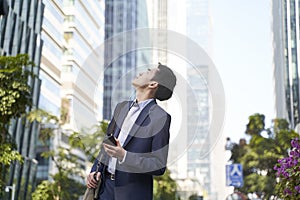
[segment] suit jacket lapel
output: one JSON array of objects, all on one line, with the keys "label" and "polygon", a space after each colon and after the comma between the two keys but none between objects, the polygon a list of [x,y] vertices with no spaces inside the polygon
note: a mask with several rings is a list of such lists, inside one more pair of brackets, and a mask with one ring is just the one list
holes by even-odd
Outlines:
[{"label": "suit jacket lapel", "polygon": [[136,133],[147,117],[151,111],[151,109],[156,103],[155,99],[154,101],[152,101],[146,105],[139,115],[131,129],[128,136],[127,137],[123,145],[124,148]]}]

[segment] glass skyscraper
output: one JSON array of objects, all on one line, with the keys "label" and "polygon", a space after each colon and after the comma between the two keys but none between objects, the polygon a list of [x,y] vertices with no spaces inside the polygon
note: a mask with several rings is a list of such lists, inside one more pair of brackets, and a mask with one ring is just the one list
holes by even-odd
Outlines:
[{"label": "glass skyscraper", "polygon": [[[33,71],[39,77],[41,53],[43,42],[41,35],[44,6],[41,0],[29,0],[25,1],[19,0],[11,0],[6,2],[8,3],[8,13],[4,16],[0,17],[0,43],[1,55],[14,56],[18,54],[28,54],[30,58],[36,65],[33,69]],[[15,185],[14,190],[10,190],[5,199],[11,199],[13,195],[17,199],[30,199],[32,191],[34,190],[37,165],[35,143],[37,137],[38,123],[31,123],[24,118],[20,118],[12,121],[9,131],[16,142],[18,151],[21,153],[24,159],[24,163],[11,164],[9,171],[6,175],[6,185],[9,186]],[[30,84],[33,89],[32,92],[32,107],[27,109],[30,110],[37,108],[39,99],[40,87],[41,82],[39,78],[35,78]],[[14,191],[14,195],[10,193]]]},{"label": "glass skyscraper", "polygon": [[[149,27],[151,28],[160,29],[165,31],[168,30],[168,1],[154,0],[149,1],[149,0],[147,2],[147,7],[149,19]],[[160,43],[160,47],[162,47],[158,50],[153,50],[152,55],[152,60],[153,64],[157,64],[159,62],[163,63],[161,64],[166,64],[168,59],[167,44],[168,40],[167,35],[167,33],[162,31],[156,35]]]},{"label": "glass skyscraper", "polygon": [[[128,100],[134,97],[133,91],[131,83],[136,74],[136,69],[139,62],[147,63],[147,56],[144,57],[136,51],[130,52],[126,52],[126,49],[135,49],[138,41],[138,35],[131,35],[128,37],[118,37],[120,40],[111,40],[114,42],[105,45],[104,75],[103,108],[103,119],[110,120],[114,106],[112,97],[113,95],[117,103],[123,100]],[[118,0],[105,0],[105,40],[111,39],[115,36],[122,34],[127,31],[142,27],[146,27],[148,23],[146,2],[143,0],[132,0],[128,1]],[[118,57],[115,61],[112,62],[107,59],[113,57]],[[119,52],[123,52],[123,49],[126,54],[116,55]],[[126,78],[120,78],[126,76]]]},{"label": "glass skyscraper", "polygon": [[[62,1],[58,1],[44,0],[45,7],[44,14],[44,18],[42,26],[42,32],[41,36],[44,42],[44,45],[42,51],[41,63],[40,78],[42,82],[41,86],[41,90],[39,102],[39,107],[45,110],[51,114],[59,117],[60,115],[61,93],[60,95],[61,86],[60,75],[62,59],[63,44],[63,36],[62,32],[63,28],[64,16],[62,9],[63,8]],[[36,145],[38,165],[37,172],[37,185],[43,180],[48,180],[50,176],[49,172],[51,168],[51,159],[41,157],[42,153],[48,150],[51,146],[45,146],[37,139]],[[53,142],[49,142],[50,145]]]},{"label": "glass skyscraper", "polygon": [[[198,100],[198,109],[195,113],[195,108],[190,106],[187,118],[188,126],[188,143],[192,144],[188,150],[187,155],[187,169],[189,177],[199,181],[202,190],[199,195],[201,195],[205,198],[212,199],[211,176],[211,169],[212,161],[210,155],[210,150],[212,143],[209,137],[209,119],[210,115],[209,106],[209,92],[208,88],[209,80],[209,67],[199,63],[197,67],[201,72],[201,78],[199,78],[199,74],[187,72],[187,78],[191,85],[193,91],[188,91],[186,95],[195,95]],[[187,24],[186,31],[187,36],[195,42],[208,53],[211,49],[211,42],[210,38],[211,34],[211,29],[209,9],[209,0],[186,0]],[[187,98],[188,105],[192,105],[193,102],[188,101],[192,98]],[[191,130],[195,129],[196,126],[197,133],[193,133]],[[189,54],[193,54],[195,52],[186,52]]]},{"label": "glass skyscraper", "polygon": [[299,73],[298,62],[300,58],[299,27],[300,29],[299,20],[300,15],[299,10],[299,0],[283,0],[281,1],[272,1],[273,27],[274,66],[275,94],[276,117],[288,119],[292,128],[296,128],[299,132],[300,115],[300,101],[299,94],[300,90],[299,83]]}]

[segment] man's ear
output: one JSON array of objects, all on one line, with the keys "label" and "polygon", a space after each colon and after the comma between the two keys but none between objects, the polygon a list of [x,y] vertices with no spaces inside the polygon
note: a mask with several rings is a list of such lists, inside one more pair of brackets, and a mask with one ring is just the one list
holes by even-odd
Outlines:
[{"label": "man's ear", "polygon": [[154,89],[158,87],[158,82],[154,81],[151,81],[148,86],[149,88]]}]

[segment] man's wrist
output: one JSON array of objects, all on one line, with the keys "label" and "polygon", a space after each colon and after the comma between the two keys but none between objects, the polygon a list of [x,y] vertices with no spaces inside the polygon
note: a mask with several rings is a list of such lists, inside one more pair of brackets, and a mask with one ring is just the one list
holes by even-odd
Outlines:
[{"label": "man's wrist", "polygon": [[119,160],[119,164],[120,164],[124,163],[126,158],[127,152],[128,151],[124,150],[123,158],[120,157]]}]

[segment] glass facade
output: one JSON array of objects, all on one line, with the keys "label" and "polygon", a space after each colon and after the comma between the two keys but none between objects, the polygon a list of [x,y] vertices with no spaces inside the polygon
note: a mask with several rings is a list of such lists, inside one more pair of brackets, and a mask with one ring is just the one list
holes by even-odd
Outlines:
[{"label": "glass facade", "polygon": [[[186,192],[190,195],[194,193],[201,194],[206,194],[205,198],[212,199],[211,196],[211,166],[212,164],[210,155],[210,151],[212,143],[210,140],[209,131],[209,97],[208,84],[207,80],[209,80],[209,67],[204,65],[202,66],[197,66],[198,71],[192,70],[187,70],[187,80],[190,86],[187,90],[187,103],[188,107],[187,118],[187,144],[191,144],[190,145],[187,152],[187,177],[192,180],[196,181],[200,185],[195,188],[190,188]],[[197,104],[192,100],[197,99]],[[198,75],[201,70],[201,77]]]},{"label": "glass facade", "polygon": [[[44,8],[44,5],[41,0],[30,0],[26,1],[18,0],[8,0],[9,9],[7,15],[0,17],[0,43],[1,55],[14,55],[26,53],[35,64],[37,66],[32,69],[38,77],[40,68],[41,52],[43,44],[43,41],[41,37],[41,32]],[[9,186],[15,185],[15,189],[13,190],[15,199],[31,199],[31,194],[35,187],[35,181],[37,166],[35,142],[38,134],[38,123],[29,123],[25,118],[21,118],[12,121],[10,128],[10,132],[16,142],[18,150],[22,155],[24,159],[24,164],[19,163],[11,164],[9,171],[6,175],[6,185]],[[29,110],[37,108],[39,99],[40,87],[41,79],[35,78],[30,84],[33,89],[32,92],[32,107],[27,109]],[[10,191],[4,199],[12,199],[11,189]]]},{"label": "glass facade", "polygon": [[[188,143],[192,144],[189,149],[187,154],[187,169],[189,177],[190,178],[198,180],[203,190],[199,193],[206,194],[205,198],[212,199],[211,178],[212,162],[210,154],[210,150],[212,143],[209,136],[209,117],[210,119],[209,110],[209,95],[208,86],[206,80],[209,80],[209,66],[202,66],[200,62],[198,68],[201,72],[202,77],[200,78],[198,74],[187,72],[187,78],[191,86],[192,91],[187,91],[187,95],[195,95],[196,99],[199,101],[195,108],[189,106],[189,110],[187,118],[188,126],[187,130],[188,132]],[[188,37],[194,41],[209,54],[211,46],[210,43],[211,28],[209,10],[209,0],[186,0],[187,24],[186,31]],[[192,105],[194,103],[188,100],[194,98],[187,98],[188,105]],[[192,130],[195,130],[195,126],[198,133],[194,134]],[[193,54],[193,52],[187,52],[189,53]],[[197,112],[193,111],[197,110]]]},{"label": "glass facade", "polygon": [[[149,20],[148,18],[149,23],[148,27],[153,28],[161,29],[164,30],[168,30],[168,16],[169,14],[168,9],[171,9],[168,7],[170,3],[171,4],[175,5],[178,3],[173,2],[157,0],[150,0],[152,1],[147,1],[147,5]],[[159,62],[163,63],[161,64],[166,64],[168,60],[168,56],[167,45],[168,41],[167,37],[167,33],[160,32],[160,33],[155,36],[156,37],[157,37],[160,43],[161,49],[158,50],[160,51],[153,51],[152,54],[152,60],[151,60],[153,64],[157,64]]]},{"label": "glass facade", "polygon": [[[42,26],[43,27],[41,36],[44,42],[42,53],[41,65],[40,78],[42,82],[41,85],[41,90],[39,102],[39,107],[45,110],[51,114],[60,117],[61,95],[61,88],[60,73],[62,61],[63,44],[63,27],[64,17],[62,9],[62,2],[58,1],[44,0],[45,7],[44,14],[44,18]],[[41,154],[45,151],[51,149],[50,144],[52,143],[50,142],[47,147],[38,140],[36,142],[37,159],[38,162],[36,178],[36,184],[39,184],[41,181],[50,179],[50,168],[52,160],[49,158],[47,159],[42,157]],[[42,128],[46,125],[44,124],[40,126]]]},{"label": "glass facade", "polygon": [[300,26],[299,21],[300,14],[299,13],[299,0],[284,0],[279,2],[273,1],[272,7],[273,17],[273,28],[274,50],[274,74],[275,78],[276,112],[276,117],[288,119],[292,128],[299,128],[300,116],[299,117],[300,112],[299,85],[299,71],[298,66],[300,46],[299,45],[299,40],[300,36],[299,31]]},{"label": "glass facade", "polygon": [[212,33],[211,21],[211,17],[209,13],[209,0],[186,0],[187,12],[187,34],[190,38],[196,42],[208,53],[209,53],[211,49],[210,40]]},{"label": "glass facade", "polygon": [[[131,82],[135,76],[137,65],[141,62],[147,63],[147,55],[144,60],[140,60],[143,56],[135,52],[129,52],[124,55],[115,55],[122,49],[135,49],[138,36],[132,35],[131,38],[126,37],[119,40],[120,41],[114,40],[112,43],[105,46],[104,75],[104,79],[103,86],[104,84],[103,105],[103,119],[111,120],[112,110],[115,105],[112,105],[112,95],[117,102],[134,98],[133,90],[131,86]],[[123,32],[141,27],[147,26],[147,12],[145,0],[121,1],[123,0],[105,0],[105,40],[109,39]],[[117,57],[116,61],[111,63],[107,58]],[[122,79],[120,78],[126,74],[126,79]]]},{"label": "glass facade", "polygon": [[[96,118],[99,119],[102,102],[102,98],[99,97],[100,92],[97,87],[99,76],[97,76],[101,70],[101,58],[103,61],[103,56],[96,49],[103,43],[104,37],[104,1],[98,0],[85,1],[73,0],[44,0],[45,8],[42,35],[44,42],[42,57],[40,77],[42,79],[41,92],[39,106],[43,109],[60,118],[62,99],[68,100],[68,110],[66,123],[56,133],[54,137],[46,147],[37,140],[37,158],[38,162],[37,177],[37,182],[44,180],[51,180],[51,175],[58,173],[52,160],[43,158],[40,154],[48,149],[54,149],[59,145],[66,146],[68,143],[68,135],[73,131],[78,131],[96,124]],[[81,152],[77,152],[78,161],[82,162],[82,168],[86,168],[86,156]],[[84,183],[78,176],[73,178]],[[46,123],[42,126],[48,126]]]}]

